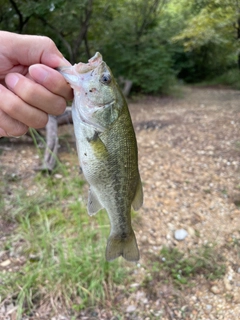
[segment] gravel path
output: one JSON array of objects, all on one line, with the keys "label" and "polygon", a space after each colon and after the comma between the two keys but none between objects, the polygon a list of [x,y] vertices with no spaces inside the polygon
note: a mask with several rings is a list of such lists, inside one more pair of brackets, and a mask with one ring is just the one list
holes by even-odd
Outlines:
[{"label": "gravel path", "polygon": [[[195,287],[180,294],[185,297],[182,305],[189,308],[187,319],[240,319],[240,164],[240,107],[239,102],[240,92],[231,90],[186,88],[184,99],[148,99],[140,103],[130,105],[136,129],[139,146],[140,170],[144,184],[145,201],[141,214],[141,226],[136,226],[143,259],[151,251],[156,257],[163,245],[174,246],[186,252],[196,249],[204,244],[215,245],[218,250],[226,258],[227,271],[224,279],[211,282],[204,281],[200,278],[195,281]],[[183,241],[176,241],[174,231],[184,229],[189,234]],[[154,300],[154,304],[150,303],[149,308],[156,309],[156,301],[160,304],[163,297],[161,284],[157,283],[159,290],[158,296]],[[166,313],[161,319],[185,319],[182,314]]]}]

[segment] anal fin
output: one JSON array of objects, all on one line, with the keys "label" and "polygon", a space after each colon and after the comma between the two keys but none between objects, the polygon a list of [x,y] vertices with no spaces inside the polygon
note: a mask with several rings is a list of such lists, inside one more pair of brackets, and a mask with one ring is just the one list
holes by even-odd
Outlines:
[{"label": "anal fin", "polygon": [[88,210],[88,214],[91,216],[95,214],[104,207],[100,204],[100,203],[94,191],[90,188],[89,187],[88,204],[87,206]]},{"label": "anal fin", "polygon": [[142,185],[140,177],[139,178],[138,184],[137,186],[135,196],[133,200],[132,205],[133,209],[136,211],[142,206],[143,202],[143,192]]}]

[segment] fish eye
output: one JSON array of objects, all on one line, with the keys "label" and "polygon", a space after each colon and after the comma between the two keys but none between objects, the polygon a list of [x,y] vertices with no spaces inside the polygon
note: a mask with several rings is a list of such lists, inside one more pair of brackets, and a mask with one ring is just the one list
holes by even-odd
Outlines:
[{"label": "fish eye", "polygon": [[101,82],[104,84],[108,85],[111,81],[111,75],[108,73],[103,73],[100,79],[100,83]]}]

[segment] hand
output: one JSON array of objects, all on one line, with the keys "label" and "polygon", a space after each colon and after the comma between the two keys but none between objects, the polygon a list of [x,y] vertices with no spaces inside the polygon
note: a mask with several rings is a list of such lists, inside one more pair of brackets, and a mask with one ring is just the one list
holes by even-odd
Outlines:
[{"label": "hand", "polygon": [[71,100],[73,96],[72,90],[60,73],[53,69],[58,67],[71,65],[62,55],[58,50],[53,41],[49,38],[41,36],[21,35],[3,31],[0,31],[0,130],[0,136],[20,136],[26,133],[29,127],[37,128],[41,128],[45,126],[48,120],[48,114],[57,115],[63,113],[66,107],[66,100]]}]

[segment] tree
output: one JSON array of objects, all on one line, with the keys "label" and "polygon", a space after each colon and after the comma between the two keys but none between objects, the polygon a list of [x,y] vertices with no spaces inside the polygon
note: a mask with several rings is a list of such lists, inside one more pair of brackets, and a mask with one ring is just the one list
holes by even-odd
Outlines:
[{"label": "tree", "polygon": [[[179,41],[183,43],[186,52],[195,54],[202,58],[202,68],[205,64],[206,73],[212,70],[216,72],[219,70],[222,72],[231,65],[238,63],[240,69],[240,52],[239,48],[240,30],[240,0],[203,0],[201,1],[191,1],[191,13],[187,20],[184,28],[177,35],[173,37],[173,41]],[[184,5],[182,9],[184,12]]]},{"label": "tree", "polygon": [[132,81],[134,90],[138,90],[149,93],[163,92],[174,79],[174,72],[172,65],[171,53],[167,42],[166,35],[159,26],[160,17],[162,17],[163,9],[168,1],[165,0],[123,0],[118,2],[118,5],[110,3],[104,13],[106,23],[98,25],[99,29],[98,34],[102,33],[98,42],[95,38],[95,44],[117,77],[120,76]]},{"label": "tree", "polygon": [[[1,24],[7,30],[20,33],[43,34],[50,36],[56,43],[66,56],[72,63],[76,62],[79,58],[80,53],[84,53],[89,59],[90,55],[87,39],[87,35],[93,8],[93,0],[88,0],[82,1],[72,0],[71,2],[63,0],[47,0],[37,1],[15,0],[9,0],[10,7],[5,2],[2,9]],[[82,52],[79,51],[81,47]]]},{"label": "tree", "polygon": [[[175,73],[172,67],[173,65],[171,46],[169,39],[171,33],[164,17],[164,9],[168,0],[120,0],[116,3],[105,0],[74,0],[70,1],[64,0],[44,0],[40,1],[26,0],[9,0],[8,4],[3,1],[3,8],[0,12],[0,26],[6,30],[23,33],[47,35],[53,39],[58,47],[72,64],[81,61],[85,61],[97,51],[102,53],[105,61],[109,64],[115,76],[125,78],[125,83],[132,84],[135,90],[151,93],[163,92],[174,81]],[[57,118],[50,117],[47,127],[47,146],[43,168],[51,168],[54,160],[50,153],[57,151]]]}]

